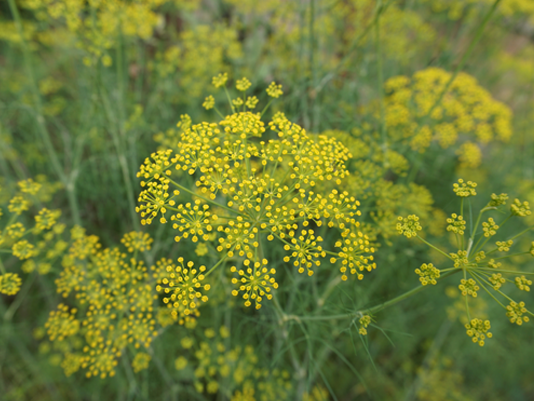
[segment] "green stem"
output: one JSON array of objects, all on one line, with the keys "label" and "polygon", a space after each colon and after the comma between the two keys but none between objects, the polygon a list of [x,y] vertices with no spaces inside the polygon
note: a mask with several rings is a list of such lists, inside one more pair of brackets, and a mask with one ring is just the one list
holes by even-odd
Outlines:
[{"label": "green stem", "polygon": [[495,0],[491,8],[488,12],[479,26],[475,35],[468,48],[461,58],[451,77],[448,81],[438,97],[428,112],[423,118],[425,119],[431,116],[432,112],[438,107],[455,79],[459,73],[463,68],[468,59],[481,37],[485,27],[491,18],[501,0]]},{"label": "green stem", "polygon": [[227,256],[224,256],[205,274],[203,275],[206,277],[210,274],[221,264],[227,259]]},{"label": "green stem", "polygon": [[[471,320],[471,319],[469,311],[468,299],[468,295],[466,292],[465,297],[465,301],[466,311],[469,323]],[[463,270],[464,277],[465,283],[467,280],[466,269],[461,269]]]},{"label": "green stem", "polygon": [[67,189],[69,206],[71,210],[72,216],[77,225],[80,222],[79,210],[73,183],[66,175],[62,167],[57,153],[53,145],[51,137],[46,127],[43,111],[42,101],[36,81],[32,65],[32,59],[31,54],[24,39],[22,23],[18,9],[14,0],[8,0],[10,10],[13,16],[15,25],[21,41],[21,45],[23,52],[25,66],[30,83],[31,89],[34,99],[34,108],[38,129],[43,141],[53,168],[60,180]]},{"label": "green stem", "polygon": [[115,121],[115,125],[111,113],[111,105],[103,87],[100,84],[100,94],[104,107],[105,114],[111,126],[116,126],[116,128],[109,131],[111,135],[123,177],[123,180],[126,186],[127,200],[132,221],[135,230],[140,232],[140,223],[135,210],[135,194],[133,189],[132,180],[130,176],[129,167],[123,150],[121,138],[122,136],[120,127],[124,124],[120,121]]},{"label": "green stem", "polygon": [[[373,314],[396,304],[414,295],[428,287],[426,286],[420,285],[390,300],[372,307],[350,313],[336,315],[322,316],[305,316],[285,315],[285,320],[295,320],[299,321],[312,320],[335,320],[359,317],[368,314]],[[460,269],[456,269],[441,276],[437,281],[440,281],[451,275],[460,271]]]},{"label": "green stem", "polygon": [[[474,241],[474,238],[479,224],[483,213],[485,209],[482,209],[479,213],[473,230],[470,237],[470,243],[471,245]],[[468,258],[469,256],[469,251],[467,256]],[[473,248],[476,249],[476,248],[477,247]],[[477,244],[478,246],[478,243]]]},{"label": "green stem", "polygon": [[4,321],[10,321],[15,313],[22,303],[26,296],[35,278],[37,273],[35,271],[28,279],[24,280],[24,284],[18,293],[14,301],[7,310],[4,315]]},{"label": "green stem", "polygon": [[[382,55],[380,41],[380,15],[378,15],[375,25],[375,48],[377,60],[377,83],[379,96],[380,110],[380,132],[382,139],[383,144],[382,145],[384,156],[383,164],[385,168],[387,164],[387,148],[388,148],[386,127],[385,122],[385,110],[384,93],[383,70]],[[382,8],[381,0],[379,0],[377,7]]]},{"label": "green stem", "polygon": [[534,272],[511,271],[509,270],[498,269],[482,267],[477,267],[477,270],[482,270],[491,272],[495,272],[509,274],[534,275]]},{"label": "green stem", "polygon": [[505,309],[507,308],[489,291],[483,283],[483,279],[478,276],[479,275],[474,272],[470,272],[471,275],[476,281],[498,304]]},{"label": "green stem", "polygon": [[238,213],[237,211],[225,205],[220,204],[208,198],[196,193],[181,185],[174,181],[169,179],[170,182],[177,187],[185,192],[189,193],[189,194],[198,198],[202,199],[208,203],[212,204],[216,206],[232,212],[234,213]]},{"label": "green stem", "polygon": [[386,4],[377,6],[373,19],[365,28],[362,32],[354,41],[346,53],[336,66],[329,73],[323,77],[319,83],[314,89],[317,94],[321,91],[328,82],[334,78],[336,74],[343,66],[347,60],[351,57],[353,53],[357,48],[360,43],[368,34],[377,22],[380,17],[387,9],[389,5],[393,3],[393,0],[388,0]]},{"label": "green stem", "polygon": [[425,240],[417,234],[416,233],[417,238],[421,240],[424,243],[440,253],[445,256],[449,259],[452,260],[451,256],[447,254],[427,241]]},{"label": "green stem", "polygon": [[[0,261],[0,273],[4,274],[2,275],[7,274],[7,272],[3,264],[1,258]],[[11,253],[10,251],[9,253]]]}]

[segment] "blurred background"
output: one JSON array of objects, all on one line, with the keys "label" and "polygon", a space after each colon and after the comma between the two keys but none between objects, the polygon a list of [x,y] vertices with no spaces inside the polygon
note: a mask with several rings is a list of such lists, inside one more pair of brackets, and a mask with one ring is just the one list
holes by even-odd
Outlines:
[{"label": "blurred background", "polygon": [[[278,110],[312,134],[325,133],[341,140],[354,156],[349,165],[353,177],[345,185],[362,204],[362,225],[378,248],[376,270],[362,281],[332,284],[328,297],[317,299],[303,280],[288,314],[305,315],[320,309],[331,315],[377,304],[419,285],[414,269],[429,261],[439,266],[441,256],[424,245],[397,235],[395,225],[397,215],[418,214],[428,238],[443,249],[455,250],[444,220],[459,207],[451,186],[459,178],[476,181],[478,194],[472,204],[472,215],[487,204],[493,192],[534,203],[534,2],[530,0],[261,0],[7,0],[0,2],[0,203],[6,205],[17,190],[17,182],[31,178],[43,187],[32,208],[46,204],[61,211],[65,227],[83,226],[88,235],[97,235],[105,248],[118,243],[125,232],[142,230],[135,207],[140,188],[136,173],[146,157],[155,150],[175,147],[181,133],[175,126],[188,115],[194,123],[220,120],[216,114],[201,107],[206,97],[213,94],[222,113],[230,113],[225,94],[212,86],[212,76],[228,72],[230,85],[245,76],[253,83],[249,93],[260,98],[260,110],[269,101],[264,90],[273,81],[283,85],[284,95],[271,104],[265,122]],[[63,299],[54,287],[62,264],[25,274],[22,281],[30,283],[15,297],[0,295],[0,400],[226,400],[278,399],[336,400],[534,400],[533,329],[509,324],[500,306],[483,296],[470,306],[492,321],[493,337],[483,348],[473,344],[465,332],[466,315],[453,277],[379,313],[367,336],[360,336],[351,321],[341,320],[294,322],[280,327],[274,311],[266,307],[259,313],[238,308],[222,295],[205,308],[195,328],[173,325],[154,340],[152,352],[160,357],[139,373],[122,367],[113,379],[86,378],[80,372],[65,376],[62,352],[46,339],[43,328],[50,312]],[[190,337],[210,343],[212,326],[217,332],[222,323],[232,328],[225,348],[253,346],[254,358],[241,357],[244,371],[270,369],[271,387],[289,389],[277,395],[266,388],[257,387],[254,395],[217,378],[221,391],[199,390],[193,373],[177,369],[176,358],[185,353],[182,340]],[[201,256],[193,249],[184,250],[175,243],[169,226],[142,228],[155,238],[147,263],[158,257]],[[534,260],[529,254],[511,258],[505,267],[532,272]],[[506,225],[514,234],[534,224],[532,217]],[[3,261],[7,269],[19,270],[20,261],[8,254]],[[287,300],[293,290],[288,283],[280,289]],[[528,249],[532,236],[518,242]]]}]

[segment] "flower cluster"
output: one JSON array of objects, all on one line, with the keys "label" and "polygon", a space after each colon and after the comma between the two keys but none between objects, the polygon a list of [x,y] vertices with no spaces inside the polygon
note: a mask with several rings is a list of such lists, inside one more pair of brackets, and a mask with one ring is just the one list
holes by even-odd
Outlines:
[{"label": "flower cluster", "polygon": [[[430,192],[426,187],[413,183],[406,184],[401,180],[391,180],[391,174],[405,176],[410,166],[408,160],[400,153],[377,141],[377,135],[367,123],[362,126],[349,132],[333,130],[326,131],[322,134],[335,138],[346,145],[353,157],[348,164],[348,168],[351,173],[343,181],[342,186],[350,193],[358,194],[358,198],[364,201],[369,211],[370,221],[360,225],[360,231],[373,241],[379,236],[389,239],[397,234],[396,226],[394,220],[395,216],[416,214],[421,219],[420,223],[428,223],[432,228],[432,234],[441,236],[443,231],[441,222],[443,212],[433,206],[434,201]],[[326,186],[323,191],[329,191]]]},{"label": "flower cluster", "polygon": [[359,326],[360,324],[359,333],[361,335],[367,335],[367,328],[371,323],[371,316],[367,315],[363,315],[359,320]]},{"label": "flower cluster", "polygon": [[56,280],[57,291],[65,298],[65,302],[52,311],[45,325],[49,339],[62,354],[62,365],[67,376],[81,369],[85,370],[87,377],[97,376],[103,378],[114,375],[118,360],[129,346],[134,351],[133,367],[136,371],[148,364],[147,354],[139,351],[148,347],[157,333],[154,301],[157,297],[146,267],[143,262],[136,259],[134,255],[153,241],[145,234],[134,232],[126,234],[121,241],[127,249],[127,253],[115,247],[102,249],[96,236],[86,235],[84,229],[76,226],[71,232],[71,244],[61,262],[63,269]]},{"label": "flower cluster", "polygon": [[398,222],[396,227],[399,234],[401,234],[409,238],[417,236],[418,232],[422,230],[422,228],[419,222],[419,218],[415,215],[410,215],[405,218],[401,216],[398,217]]},{"label": "flower cluster", "polygon": [[[36,270],[40,274],[47,274],[62,255],[68,244],[62,237],[65,228],[65,224],[57,222],[61,215],[61,210],[51,210],[43,206],[35,213],[31,212],[35,206],[50,201],[50,197],[59,187],[46,181],[42,176],[36,181],[29,179],[20,181],[13,187],[0,188],[0,206],[6,206],[7,212],[6,218],[0,226],[0,251],[4,254],[10,254],[24,262],[20,267],[24,273],[31,273]],[[9,260],[2,257],[0,261],[0,293],[11,295],[17,294],[21,286],[22,282],[18,272],[7,272],[3,262]],[[5,209],[0,207],[0,218]]]},{"label": "flower cluster", "polygon": [[239,284],[239,291],[235,289],[232,291],[232,295],[237,296],[241,291],[243,294],[243,298],[247,307],[251,305],[251,300],[254,301],[256,309],[260,309],[263,297],[265,297],[269,300],[272,299],[271,290],[279,287],[275,280],[274,275],[277,271],[273,268],[267,268],[268,261],[264,259],[260,262],[255,262],[252,267],[248,258],[244,264],[247,268],[238,270],[234,265],[230,270],[233,274],[237,272],[240,278],[232,278],[232,284]]},{"label": "flower cluster", "polygon": [[440,270],[435,267],[432,263],[427,264],[422,264],[421,267],[415,270],[415,273],[420,276],[420,280],[422,285],[426,285],[430,284],[435,285],[437,284],[437,280],[440,276]]},{"label": "flower cluster", "polygon": [[[302,127],[292,123],[281,113],[276,113],[267,127],[261,118],[261,114],[242,109],[224,117],[219,123],[179,124],[182,131],[171,149],[161,150],[151,155],[141,167],[138,176],[144,189],[139,198],[140,205],[137,209],[143,219],[141,223],[150,224],[157,216],[163,225],[169,220],[176,231],[175,241],[216,241],[215,249],[223,254],[220,259],[237,258],[239,262],[230,269],[241,276],[233,281],[239,285],[234,294],[241,292],[247,306],[253,303],[259,308],[263,299],[272,297],[272,290],[276,288],[275,269],[268,267],[262,246],[267,240],[280,242],[285,252],[283,260],[311,276],[324,262],[327,255],[331,255],[330,263],[340,262],[344,280],[348,271],[362,278],[361,271],[374,269],[373,254],[375,250],[366,234],[359,229],[359,202],[346,191],[336,189],[349,174],[347,166],[352,154],[341,142],[328,135],[309,136]],[[318,234],[319,227],[340,237],[336,244],[337,251],[330,251],[323,246],[323,236]],[[244,97],[252,83],[244,78],[236,81],[236,88]],[[223,87],[229,78],[225,73],[213,78],[214,87]],[[281,87],[272,83],[267,92],[272,98],[280,95]],[[196,183],[193,188],[187,186],[187,180],[173,178],[187,174]],[[262,139],[269,129],[279,139]],[[326,197],[317,192],[316,188],[329,188]],[[233,111],[241,109],[234,104],[230,105]]]},{"label": "flower cluster", "polygon": [[[522,202],[516,199],[510,207],[508,216],[499,225],[493,216],[480,224],[483,214],[505,206],[508,196],[504,194],[498,195],[493,194],[487,205],[480,210],[475,220],[474,226],[467,232],[465,227],[469,226],[462,216],[463,212],[465,199],[476,195],[476,183],[460,179],[453,186],[453,190],[460,199],[460,214],[453,213],[447,220],[448,225],[447,230],[456,234],[458,248],[456,252],[447,253],[431,244],[417,233],[421,229],[416,216],[400,217],[397,226],[399,233],[411,237],[416,237],[446,257],[448,266],[438,270],[431,264],[423,264],[416,272],[420,277],[421,285],[435,284],[439,278],[445,274],[449,275],[458,272],[463,274],[458,287],[464,300],[463,304],[466,309],[467,319],[466,329],[473,342],[483,346],[486,338],[491,338],[489,320],[471,319],[470,304],[479,296],[481,291],[487,294],[506,310],[506,315],[512,323],[520,325],[529,321],[529,317],[534,315],[531,311],[527,309],[524,301],[516,302],[507,294],[503,290],[507,283],[513,283],[520,290],[529,292],[532,281],[525,276],[532,272],[526,272],[512,280],[506,277],[511,274],[524,273],[503,269],[501,260],[514,256],[531,253],[532,249],[513,255],[508,254],[513,246],[517,243],[516,239],[530,230],[523,231],[509,239],[502,240],[491,243],[490,239],[501,232],[500,228],[510,219],[527,217],[529,213],[528,202]],[[505,298],[510,304],[505,307],[497,298]],[[501,253],[505,256],[495,257],[494,253]]]},{"label": "flower cluster", "polygon": [[465,327],[467,330],[467,335],[471,338],[474,343],[478,343],[480,346],[484,346],[486,338],[492,338],[492,333],[488,331],[491,329],[490,321],[488,320],[483,321],[483,320],[475,318],[470,321],[470,323],[466,324]]},{"label": "flower cluster", "polygon": [[207,302],[209,298],[205,294],[210,288],[210,284],[204,284],[206,267],[201,265],[197,270],[191,261],[184,265],[184,259],[180,257],[176,266],[173,262],[165,265],[161,263],[152,268],[154,277],[157,281],[156,292],[164,294],[163,302],[172,310],[173,317],[181,319],[181,323],[191,315],[196,315],[198,307],[203,303]]},{"label": "flower cluster", "polygon": [[476,79],[464,73],[459,73],[448,87],[452,74],[438,68],[432,67],[414,73],[412,78],[401,76],[391,78],[384,84],[386,92],[385,119],[388,130],[395,140],[409,144],[413,150],[424,151],[436,140],[443,148],[448,148],[464,138],[469,138],[456,150],[461,163],[468,167],[477,167],[481,160],[480,146],[494,140],[508,141],[511,135],[511,112],[509,108],[496,100],[477,83]]},{"label": "flower cluster", "polygon": [[[156,9],[164,3],[175,3],[182,7],[193,8],[197,5],[197,0],[180,0],[176,2],[172,2],[165,0],[141,0],[133,3],[121,0],[112,2],[79,2],[75,1],[58,3],[52,0],[21,1],[23,7],[36,13],[40,20],[46,20],[50,23],[57,22],[63,23],[71,34],[75,35],[77,39],[77,46],[85,49],[89,54],[98,59],[102,59],[102,63],[107,66],[111,65],[111,58],[108,53],[109,49],[116,44],[119,28],[125,37],[135,37],[147,40],[152,36],[153,31],[160,22],[161,16],[157,14]],[[92,61],[91,57],[85,57],[86,64],[91,65]]]}]

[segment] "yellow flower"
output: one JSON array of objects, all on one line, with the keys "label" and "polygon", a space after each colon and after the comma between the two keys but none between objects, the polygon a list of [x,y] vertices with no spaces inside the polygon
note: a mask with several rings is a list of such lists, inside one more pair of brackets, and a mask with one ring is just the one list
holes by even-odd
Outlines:
[{"label": "yellow flower", "polygon": [[267,93],[270,97],[277,98],[283,94],[282,87],[282,85],[281,84],[277,84],[273,81],[266,90]]},{"label": "yellow flower", "polygon": [[228,74],[226,73],[223,74],[221,73],[215,77],[213,77],[212,82],[215,87],[218,88],[225,85],[226,82],[228,78]]},{"label": "yellow flower", "polygon": [[396,226],[398,233],[404,235],[408,238],[414,237],[418,235],[417,232],[423,230],[419,222],[419,218],[415,215],[409,215],[408,217],[404,218],[401,216],[398,217],[398,222]]},{"label": "yellow flower", "polygon": [[20,277],[15,273],[6,273],[0,276],[0,293],[8,295],[15,295],[20,289],[22,283]]},{"label": "yellow flower", "polygon": [[213,108],[215,104],[215,100],[213,96],[211,95],[207,97],[206,96],[205,100],[202,105],[206,110],[209,110]]},{"label": "yellow flower", "polygon": [[36,254],[35,246],[31,244],[26,240],[21,240],[14,244],[12,248],[13,255],[17,257],[22,260],[30,258]]},{"label": "yellow flower", "polygon": [[250,306],[252,301],[254,301],[256,309],[260,309],[263,298],[272,299],[272,289],[278,288],[278,285],[275,280],[274,275],[277,271],[273,268],[267,268],[268,261],[264,258],[261,262],[257,261],[251,266],[250,262],[247,258],[245,261],[245,268],[237,270],[235,266],[231,267],[231,272],[237,272],[240,278],[232,278],[232,284],[239,284],[239,290],[235,289],[232,291],[232,295],[237,296],[242,292],[242,296],[245,301],[245,306]]},{"label": "yellow flower", "polygon": [[238,91],[245,91],[251,86],[251,82],[245,77],[241,79],[236,81],[236,87]]},{"label": "yellow flower", "polygon": [[132,362],[132,366],[133,370],[137,373],[143,370],[148,368],[151,357],[150,355],[144,352],[140,352],[135,355],[135,356]]},{"label": "yellow flower", "polygon": [[136,232],[135,231],[125,234],[121,240],[121,242],[127,249],[129,253],[133,253],[133,252],[138,250],[144,252],[150,250],[153,240],[148,233]]},{"label": "yellow flower", "polygon": [[425,286],[429,284],[435,285],[437,284],[437,280],[440,276],[440,270],[431,263],[427,264],[422,264],[421,267],[415,270],[415,273],[420,276],[421,285]]},{"label": "yellow flower", "polygon": [[159,273],[158,283],[156,287],[157,292],[164,294],[163,302],[172,309],[174,313],[182,315],[186,317],[191,314],[203,303],[209,301],[207,296],[200,291],[207,291],[211,288],[209,284],[201,284],[205,279],[204,273],[207,269],[204,265],[195,270],[194,265],[191,261],[184,265],[184,260],[181,256],[178,260],[178,265],[170,264],[165,267],[165,271]]},{"label": "yellow flower", "polygon": [[492,333],[488,331],[491,329],[490,321],[488,320],[482,321],[484,320],[476,318],[471,320],[471,322],[465,325],[466,330],[467,328],[467,333],[474,343],[478,343],[481,346],[485,346],[485,338],[492,338]]},{"label": "yellow flower", "polygon": [[464,180],[459,178],[458,183],[453,183],[453,190],[456,194],[456,195],[460,197],[464,197],[475,196],[476,194],[476,190],[477,184],[474,182],[470,181],[464,182]]}]

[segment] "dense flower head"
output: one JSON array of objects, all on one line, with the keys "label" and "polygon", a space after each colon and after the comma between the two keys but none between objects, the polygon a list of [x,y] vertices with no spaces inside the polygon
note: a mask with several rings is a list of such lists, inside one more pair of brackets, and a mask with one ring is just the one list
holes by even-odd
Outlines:
[{"label": "dense flower head", "polygon": [[8,295],[13,295],[17,294],[20,289],[22,281],[21,280],[17,273],[5,273],[0,275],[0,293]]},{"label": "dense flower head", "polygon": [[492,338],[492,333],[488,331],[491,329],[490,320],[485,320],[474,318],[468,324],[464,325],[467,330],[467,335],[471,338],[474,343],[478,343],[481,346],[485,346],[485,338]]},{"label": "dense flower head", "polygon": [[532,280],[527,279],[523,274],[522,276],[518,277],[516,277],[514,281],[517,288],[523,291],[529,292],[530,291],[530,287],[532,284]]},{"label": "dense flower head", "polygon": [[21,195],[17,195],[11,199],[8,206],[8,210],[12,213],[19,215],[23,212],[29,209],[30,203],[29,201],[22,196]]},{"label": "dense flower head", "polygon": [[405,218],[401,216],[398,217],[398,222],[396,226],[398,233],[404,235],[408,238],[414,237],[418,235],[418,231],[423,230],[419,222],[419,218],[415,215],[410,215]]},{"label": "dense flower head", "polygon": [[482,224],[484,235],[485,237],[489,237],[494,235],[496,234],[499,227],[495,222],[493,218],[489,218],[487,222],[483,222]]},{"label": "dense flower head", "polygon": [[52,228],[52,227],[57,221],[61,215],[61,210],[49,210],[43,207],[35,217],[36,225],[37,230],[48,230]]},{"label": "dense flower head", "polygon": [[26,231],[26,229],[22,223],[18,222],[6,226],[5,230],[5,234],[9,237],[14,240],[22,237]]},{"label": "dense flower head", "polygon": [[[247,269],[264,262],[257,252],[263,239],[281,242],[285,252],[283,260],[310,276],[319,267],[328,252],[322,247],[323,237],[318,235],[317,226],[342,238],[334,245],[341,250],[332,263],[342,259],[342,277],[347,280],[347,270],[361,278],[361,271],[376,268],[372,255],[375,251],[370,238],[359,228],[360,202],[347,191],[340,191],[337,187],[350,175],[346,165],[352,156],[342,142],[328,135],[311,136],[301,127],[289,121],[283,113],[277,112],[266,126],[258,112],[242,111],[226,115],[218,123],[180,124],[181,132],[170,144],[171,148],[154,154],[142,165],[138,174],[143,180],[138,211],[147,225],[159,214],[170,214],[159,219],[162,224],[169,219],[177,233],[175,241],[201,241],[206,244],[199,252],[206,254],[209,242],[215,241],[214,248],[229,258],[236,258],[251,265],[241,269],[245,274]],[[195,183],[193,188],[185,187],[180,177],[184,174],[191,176]],[[259,300],[270,297],[266,289],[263,294],[247,295],[261,305]],[[225,85],[226,77],[222,75],[213,80],[219,86]],[[324,195],[315,189],[329,188]],[[249,84],[241,80],[242,88]],[[255,271],[245,277],[254,277]]]},{"label": "dense flower head", "polygon": [[30,258],[36,254],[35,246],[24,239],[19,241],[13,245],[12,249],[13,255],[22,260],[24,260]]},{"label": "dense flower head", "polygon": [[342,274],[341,278],[345,282],[348,278],[347,274],[356,275],[359,280],[363,279],[363,271],[371,272],[376,266],[373,255],[375,249],[370,242],[368,236],[359,231],[355,232],[350,230],[347,230],[342,233],[342,238],[335,243],[335,247],[339,249],[337,257],[332,257],[330,261],[333,263],[340,259],[341,263],[340,271]]},{"label": "dense flower head", "polygon": [[191,236],[191,241],[196,242],[200,239],[207,241],[209,238],[209,234],[213,229],[213,225],[217,220],[217,215],[213,214],[209,211],[209,205],[197,199],[192,206],[192,203],[178,204],[176,213],[171,216],[171,220],[173,223],[173,228],[179,230],[181,233],[175,236],[175,241],[178,242],[183,238],[187,238]]},{"label": "dense flower head", "polygon": [[197,329],[196,333],[182,337],[179,341],[181,348],[180,356],[174,360],[175,368],[180,371],[187,369],[192,373],[193,385],[197,392],[208,396],[220,392],[224,386],[230,385],[233,400],[247,400],[268,401],[276,399],[289,399],[292,393],[291,376],[287,371],[276,368],[261,368],[261,361],[253,347],[244,343],[242,338],[238,345],[232,346],[230,342],[231,338],[229,328],[221,325],[218,330],[211,327]]},{"label": "dense flower head", "polygon": [[121,242],[127,249],[129,253],[133,253],[135,251],[139,251],[143,252],[151,249],[151,245],[153,242],[153,240],[148,233],[145,233],[132,231],[132,232],[125,234],[121,240]]},{"label": "dense flower head", "polygon": [[468,295],[469,295],[475,298],[477,297],[477,292],[480,288],[477,284],[475,280],[471,278],[467,279],[461,279],[461,283],[459,286],[460,291],[461,291],[463,296]]},{"label": "dense flower head", "polygon": [[255,96],[251,96],[253,97],[247,97],[245,104],[246,107],[251,110],[255,108],[257,105],[259,101],[257,97]]},{"label": "dense flower head", "polygon": [[465,197],[474,196],[476,195],[476,189],[477,185],[475,182],[469,181],[465,182],[463,179],[459,179],[458,182],[453,184],[453,190],[456,194],[457,196],[465,198]]},{"label": "dense flower head", "polygon": [[[96,236],[86,235],[82,228],[76,226],[71,232],[71,243],[61,262],[63,269],[56,280],[57,291],[66,298],[65,303],[58,306],[57,310],[52,312],[46,324],[50,341],[57,343],[58,348],[62,350],[62,364],[67,374],[72,374],[83,368],[87,377],[97,376],[103,378],[114,375],[118,361],[127,346],[132,350],[149,347],[153,339],[157,335],[154,302],[157,297],[144,263],[115,248],[102,248]],[[67,307],[67,301],[74,304]]]},{"label": "dense flower head", "polygon": [[321,245],[318,244],[324,240],[319,236],[315,237],[315,232],[311,229],[308,230],[302,230],[299,236],[297,233],[289,238],[290,243],[286,243],[284,246],[284,250],[291,253],[284,257],[284,262],[288,262],[293,261],[293,265],[298,268],[299,273],[303,273],[306,269],[309,276],[313,275],[312,267],[321,265],[319,258],[321,257],[325,258],[326,254]]},{"label": "dense flower head", "polygon": [[70,34],[69,38],[74,37],[75,45],[87,51],[89,55],[84,58],[85,64],[89,65],[93,63],[92,56],[102,61],[103,65],[107,66],[111,65],[111,59],[107,51],[117,43],[117,32],[120,28],[121,35],[128,38],[138,38],[146,40],[151,38],[154,30],[161,22],[157,10],[162,4],[173,3],[184,8],[196,8],[197,0],[183,0],[172,2],[168,0],[141,0],[134,2],[119,0],[111,2],[93,1],[89,2],[71,1],[59,3],[51,0],[23,1],[22,6],[36,13],[37,19],[46,21],[47,25],[60,24],[64,26],[63,30]]},{"label": "dense flower head", "polygon": [[283,94],[282,87],[282,85],[278,84],[274,83],[276,82],[271,82],[271,83],[267,89],[266,90],[267,94],[271,97],[273,98],[277,98]]},{"label": "dense flower head", "polygon": [[237,296],[242,292],[242,297],[245,301],[245,306],[250,306],[254,302],[256,309],[260,309],[262,301],[264,297],[270,300],[272,296],[271,290],[278,288],[275,278],[276,270],[273,268],[267,268],[268,262],[265,258],[260,262],[251,263],[247,258],[242,269],[237,269],[234,265],[231,269],[231,273],[237,273],[239,278],[233,277],[231,282],[239,287],[232,291],[232,295]]},{"label": "dense flower head", "polygon": [[526,307],[524,302],[522,301],[518,303],[512,300],[509,305],[505,308],[507,309],[506,315],[509,319],[511,323],[514,323],[518,325],[522,325],[524,323],[529,322],[529,316],[524,316],[528,311]]},{"label": "dense flower head", "polygon": [[177,264],[171,263],[164,267],[164,271],[161,267],[153,269],[155,271],[154,275],[157,279],[156,292],[164,294],[163,302],[172,310],[173,315],[182,318],[186,318],[195,312],[201,304],[207,302],[209,298],[205,294],[210,288],[210,284],[204,284],[206,267],[201,265],[198,269],[194,267],[194,263],[190,261],[184,264],[184,259],[180,257]]},{"label": "dense flower head", "polygon": [[228,78],[228,74],[226,73],[221,73],[214,77],[213,76],[212,82],[215,87],[218,88],[225,85],[226,82]]},{"label": "dense flower head", "polygon": [[493,207],[498,207],[502,205],[505,205],[508,199],[508,195],[504,193],[499,194],[501,195],[492,194],[490,202],[489,201],[488,206]]},{"label": "dense flower head", "polygon": [[447,230],[456,234],[463,235],[466,227],[466,222],[463,218],[462,216],[459,216],[455,213],[453,213],[450,218],[447,219],[448,227],[447,225]]},{"label": "dense flower head", "polygon": [[532,212],[531,212],[529,204],[530,203],[526,201],[522,202],[518,199],[515,199],[511,206],[511,211],[513,215],[523,217],[530,216]]},{"label": "dense flower head", "polygon": [[162,216],[160,220],[162,223],[166,222],[165,215],[168,206],[174,206],[175,202],[173,198],[181,193],[177,190],[173,190],[172,197],[169,191],[169,177],[171,173],[170,167],[172,162],[168,159],[173,151],[170,150],[154,152],[150,158],[146,158],[137,175],[139,177],[143,179],[141,186],[147,188],[140,193],[138,201],[142,204],[135,209],[143,218],[141,224],[151,224],[152,221],[160,212]]},{"label": "dense flower head", "polygon": [[215,100],[212,95],[208,95],[210,96],[206,97],[202,105],[206,110],[209,110],[213,108],[215,104]]},{"label": "dense flower head", "polygon": [[25,193],[32,195],[36,195],[38,193],[42,186],[40,183],[34,181],[33,179],[29,178],[29,179],[21,181],[20,180],[17,184],[22,192]]},{"label": "dense flower head", "polygon": [[132,367],[135,373],[137,373],[148,368],[149,364],[151,360],[151,356],[148,354],[144,352],[140,352],[135,355],[135,356],[132,362]]},{"label": "dense flower head", "polygon": [[449,255],[453,262],[454,263],[454,267],[458,268],[462,268],[468,265],[469,265],[469,259],[467,253],[468,252],[463,250],[459,250],[455,253],[450,253]]},{"label": "dense flower head", "polygon": [[497,249],[500,252],[508,252],[513,244],[513,240],[508,240],[506,241],[496,241]]},{"label": "dense flower head", "polygon": [[437,280],[440,276],[440,270],[431,263],[426,264],[422,264],[421,267],[415,270],[414,272],[420,276],[420,281],[423,286],[430,284],[435,285],[437,284]]},{"label": "dense flower head", "polygon": [[497,290],[502,287],[503,284],[506,283],[506,280],[501,273],[493,273],[489,278],[488,276],[488,280],[492,285],[493,290]]},{"label": "dense flower head", "polygon": [[[411,77],[399,76],[390,78],[384,85],[387,96],[385,100],[385,119],[388,131],[396,140],[408,143],[413,150],[424,151],[436,140],[443,148],[447,148],[464,138],[470,138],[461,144],[457,151],[460,158],[460,164],[469,167],[476,167],[480,164],[482,155],[479,144],[483,145],[496,139],[503,141],[509,140],[511,133],[511,111],[506,105],[492,98],[491,94],[481,87],[473,77],[464,73],[459,73],[448,87],[452,74],[439,68],[431,67],[417,72]],[[442,98],[442,92],[448,90]]]},{"label": "dense flower head", "polygon": [[76,319],[77,308],[73,308],[69,310],[68,306],[63,304],[59,304],[56,311],[50,311],[50,315],[45,325],[49,337],[51,341],[57,340],[62,341],[68,337],[78,333],[80,326],[80,321]]},{"label": "dense flower head", "polygon": [[251,86],[251,82],[245,77],[236,81],[236,89],[239,91],[245,91]]}]

